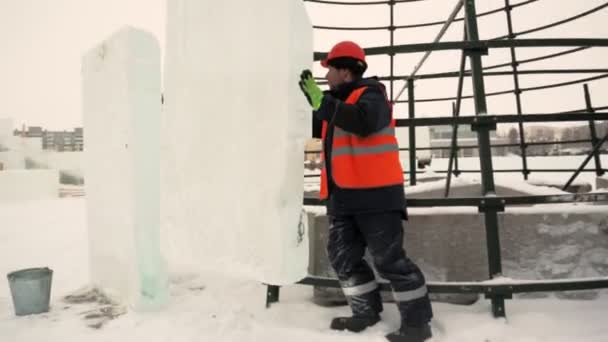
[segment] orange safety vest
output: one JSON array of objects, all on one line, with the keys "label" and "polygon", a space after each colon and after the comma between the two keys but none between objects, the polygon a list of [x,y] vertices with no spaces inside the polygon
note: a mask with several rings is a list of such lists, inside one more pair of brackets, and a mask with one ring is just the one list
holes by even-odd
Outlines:
[{"label": "orange safety vest", "polygon": [[[333,180],[338,187],[346,189],[361,189],[382,187],[392,185],[403,184],[404,180],[403,173],[399,157],[398,143],[395,134],[395,121],[391,115],[391,120],[388,126],[366,137],[361,137],[335,126],[332,144],[331,161]],[[328,189],[327,172],[324,164],[321,174],[321,180],[320,199],[328,199]],[[348,104],[356,104],[358,100],[367,87],[362,87],[354,90],[344,102]],[[325,141],[327,132],[328,123],[323,120],[322,133],[322,140]],[[322,153],[322,159],[326,158]]]}]

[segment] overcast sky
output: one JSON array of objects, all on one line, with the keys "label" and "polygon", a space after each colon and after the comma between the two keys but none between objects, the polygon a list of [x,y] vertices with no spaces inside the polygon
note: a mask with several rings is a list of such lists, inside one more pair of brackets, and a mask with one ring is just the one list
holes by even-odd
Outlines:
[{"label": "overcast sky", "polygon": [[23,124],[35,126],[39,125],[52,129],[69,129],[82,124],[80,93],[80,71],[82,54],[125,24],[132,25],[149,31],[156,35],[160,41],[164,42],[164,0],[0,0],[0,40],[2,44],[0,56],[0,91],[2,98],[0,105],[0,116],[13,117],[15,126]]},{"label": "overcast sky", "polygon": [[[0,0],[0,76],[0,94],[0,117],[13,117],[15,126],[43,126],[50,129],[71,129],[82,124],[80,93],[80,67],[82,54],[125,24],[152,32],[164,44],[165,0]],[[388,24],[388,5],[348,7],[306,3],[313,25],[371,26]],[[513,13],[515,30],[519,31],[550,23],[601,5],[605,0],[566,1],[540,0],[527,6],[515,9]],[[525,112],[545,112],[583,108],[582,84],[558,90],[523,94]],[[584,19],[541,33],[525,36],[525,38],[587,37],[608,38],[608,9],[604,9]],[[446,19],[456,0],[429,0],[421,2],[400,4],[396,6],[396,24],[418,23]],[[365,46],[388,45],[388,31],[357,32],[353,31],[315,31],[315,51],[327,51],[335,41],[346,39],[356,40]],[[608,52],[598,48],[547,63],[526,64],[522,69],[541,68],[608,68]],[[419,82],[416,87],[416,98],[452,96],[456,95],[456,79]],[[420,73],[458,70],[459,51],[434,53]],[[481,38],[489,39],[506,33],[505,13],[501,13],[480,19]],[[419,30],[398,30],[396,36],[396,44],[430,42],[439,29],[439,25]],[[592,76],[588,75],[553,76],[524,76],[521,81],[523,87]],[[489,111],[497,113],[515,113],[513,95],[489,98]],[[416,112],[425,116],[450,114],[451,102],[420,104]],[[418,53],[398,56],[396,68],[397,74],[409,74],[421,57]],[[602,101],[608,89],[608,82],[603,80],[590,83],[595,105],[608,105],[608,100]],[[487,81],[488,92],[512,88],[512,77],[495,77]],[[370,74],[384,74],[388,72],[387,56],[370,57]],[[509,58],[508,49],[492,51],[484,60],[485,65],[507,62]],[[518,58],[527,58],[561,50],[557,49],[518,49]],[[478,0],[478,12],[504,6],[504,0]],[[444,40],[460,40],[462,36],[462,24],[454,24]],[[396,117],[407,117],[407,108],[402,105],[396,108]],[[463,104],[463,113],[472,114],[471,100]],[[323,71],[318,65],[315,69],[317,76],[323,76]],[[467,81],[464,93],[471,92]],[[396,91],[402,86],[400,82],[396,87]],[[524,0],[512,0],[516,3]]]}]

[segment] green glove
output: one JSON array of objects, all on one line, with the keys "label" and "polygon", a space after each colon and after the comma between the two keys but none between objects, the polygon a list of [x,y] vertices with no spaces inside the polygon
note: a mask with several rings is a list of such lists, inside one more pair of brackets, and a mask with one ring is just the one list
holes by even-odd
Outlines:
[{"label": "green glove", "polygon": [[301,73],[299,85],[302,91],[306,97],[311,106],[314,111],[318,110],[321,104],[324,95],[314,79],[310,70],[306,69]]}]

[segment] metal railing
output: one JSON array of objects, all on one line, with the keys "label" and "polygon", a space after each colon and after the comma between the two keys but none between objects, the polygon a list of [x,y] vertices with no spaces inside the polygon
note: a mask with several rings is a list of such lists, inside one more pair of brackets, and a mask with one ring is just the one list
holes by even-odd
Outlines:
[{"label": "metal railing", "polygon": [[[408,207],[476,206],[485,219],[489,274],[490,280],[503,274],[498,219],[497,215],[510,205],[593,202],[608,202],[608,193],[598,193],[563,195],[500,197],[495,194],[494,174],[500,172],[521,172],[526,180],[531,172],[573,172],[564,189],[582,172],[594,172],[600,176],[605,172],[598,154],[608,136],[598,137],[595,122],[599,120],[608,120],[608,113],[598,112],[608,108],[604,106],[593,107],[587,83],[608,77],[608,68],[589,68],[518,70],[522,64],[556,58],[593,48],[608,47],[608,39],[574,38],[550,39],[516,39],[517,37],[549,29],[596,13],[608,7],[608,2],[572,16],[549,24],[518,32],[513,29],[512,10],[540,0],[521,1],[512,5],[511,0],[504,0],[504,7],[477,14],[474,0],[459,0],[447,20],[411,25],[395,25],[395,6],[399,3],[421,0],[349,2],[305,0],[309,2],[340,6],[361,5],[389,5],[390,22],[389,26],[359,27],[343,27],[313,26],[318,30],[388,30],[390,37],[390,45],[364,48],[367,55],[388,55],[390,59],[389,75],[381,75],[380,79],[389,82],[390,98],[395,103],[408,103],[408,119],[397,119],[397,127],[408,127],[410,140],[409,151],[409,180],[412,185],[416,185],[416,151],[426,149],[450,149],[450,159],[447,170],[435,171],[447,173],[445,198],[421,199],[408,199]],[[505,316],[505,299],[511,298],[513,293],[543,291],[561,291],[608,288],[608,277],[594,279],[499,282],[465,282],[429,283],[429,292],[448,293],[483,293],[491,300],[494,317]],[[523,114],[521,93],[568,86],[584,83],[585,108],[554,113]],[[559,169],[531,169],[528,165],[528,147],[561,143],[589,143],[591,147],[583,163],[574,167]],[[582,121],[589,123],[590,138],[564,141],[526,142],[524,131],[526,122],[561,122]],[[415,82],[450,77],[459,77],[456,96],[450,97],[415,99]],[[452,176],[465,172],[481,172],[483,196],[475,198],[448,198]],[[417,74],[431,52],[441,50],[462,50],[459,71]],[[416,148],[415,127],[446,125],[453,127],[450,147],[436,147]],[[434,41],[430,43],[401,45],[394,45],[394,31],[399,30],[442,25]],[[505,11],[508,34],[488,40],[479,40],[478,18],[496,14]],[[525,74],[600,74],[570,81],[521,88],[518,77]],[[522,164],[521,169],[494,169],[492,162],[492,147],[519,147]],[[452,116],[416,117],[416,102],[454,101]],[[517,113],[504,115],[491,115],[487,109],[486,99],[491,96],[500,96],[509,94],[515,95]],[[424,55],[409,76],[394,75],[394,55],[423,51]],[[497,125],[517,123],[519,138],[517,143],[491,145],[490,134]],[[480,170],[459,170],[456,163],[457,149],[479,148]],[[527,47],[568,47],[563,51],[521,60],[517,59],[516,49]],[[513,75],[513,88],[487,93],[484,82],[485,77]],[[489,49],[510,49],[510,62],[483,67],[482,57]],[[477,136],[477,146],[458,146],[458,129],[459,125],[470,125]],[[464,21],[464,37],[463,41],[440,42],[451,23]],[[310,276],[299,283],[309,285],[339,287],[338,280]],[[460,108],[463,100],[473,100],[475,107],[474,115],[460,116]],[[268,286],[267,304],[278,301],[279,290],[278,286]],[[473,94],[462,95],[464,78],[471,78]],[[394,97],[394,81],[407,81]],[[305,198],[304,205],[323,205],[318,199]],[[327,53],[314,52],[314,60],[321,60]],[[511,71],[487,71],[509,66]],[[584,168],[594,158],[595,169]],[[470,69],[465,69],[465,59],[469,59]],[[407,99],[399,99],[407,90]],[[465,14],[461,17],[457,16],[463,8]],[[388,289],[388,284],[382,284],[383,289]]]}]

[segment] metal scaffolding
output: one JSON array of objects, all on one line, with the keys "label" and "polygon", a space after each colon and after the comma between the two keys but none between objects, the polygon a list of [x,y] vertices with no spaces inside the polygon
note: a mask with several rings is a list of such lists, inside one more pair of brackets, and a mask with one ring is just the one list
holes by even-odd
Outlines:
[{"label": "metal scaffolding", "polygon": [[[608,47],[608,39],[574,38],[546,39],[522,39],[518,37],[552,28],[584,17],[608,7],[608,2],[572,16],[552,23],[517,32],[513,28],[513,9],[534,3],[540,0],[521,1],[514,4],[509,0],[504,0],[504,7],[476,14],[475,0],[459,0],[447,20],[411,25],[395,25],[395,7],[398,3],[424,1],[418,0],[351,2],[304,0],[310,2],[336,6],[361,6],[384,5],[389,7],[389,26],[345,27],[313,26],[318,30],[349,30],[354,31],[385,30],[390,33],[390,45],[364,48],[368,56],[389,55],[389,75],[381,75],[379,79],[389,83],[389,92],[392,103],[408,103],[408,119],[396,119],[398,127],[409,127],[409,148],[401,148],[409,152],[409,179],[411,185],[416,185],[416,151],[424,149],[449,149],[450,160],[447,170],[437,172],[447,173],[445,198],[423,199],[408,199],[408,207],[476,206],[485,219],[489,280],[502,274],[498,214],[510,205],[587,202],[608,202],[608,193],[599,193],[564,195],[500,197],[495,194],[494,174],[501,172],[520,172],[526,181],[531,173],[552,172],[569,172],[573,174],[563,188],[567,188],[581,172],[595,172],[598,176],[606,172],[601,163],[599,152],[608,136],[598,137],[595,121],[608,119],[607,106],[594,107],[587,83],[608,77],[608,68],[536,69],[523,71],[518,68],[523,64],[556,58],[593,48]],[[514,284],[486,284],[477,282],[429,284],[429,291],[439,293],[482,293],[491,300],[494,317],[505,317],[505,299],[511,298],[513,293],[544,291],[563,291],[608,288],[608,277],[583,281],[573,280],[521,282]],[[586,107],[579,110],[551,113],[523,114],[521,93],[584,83],[583,91]],[[584,162],[576,168],[548,169],[533,169],[528,166],[528,148],[532,146],[565,143],[589,143],[591,148]],[[563,141],[525,142],[525,122],[564,122],[568,121],[588,122],[591,138]],[[415,127],[447,125],[453,127],[450,147],[415,148]],[[452,176],[469,172],[481,173],[483,196],[475,198],[448,198]],[[416,81],[458,77],[457,91],[455,97],[416,98],[414,91]],[[460,68],[456,71],[422,74],[418,73],[430,54],[440,50],[461,50]],[[433,42],[420,44],[394,45],[395,30],[422,28],[421,27],[441,26]],[[508,34],[487,40],[479,40],[478,18],[500,13],[506,13]],[[494,169],[492,163],[492,147],[515,147],[520,149],[521,169]],[[597,74],[570,81],[544,84],[532,87],[520,87],[520,76],[528,74]],[[416,118],[416,103],[453,101],[452,116],[441,116]],[[514,94],[517,112],[512,114],[494,115],[487,110],[487,97]],[[498,124],[517,124],[519,143],[491,145],[490,134]],[[395,55],[417,52],[425,54],[409,75],[395,75]],[[479,148],[480,170],[463,170],[458,168],[457,149]],[[521,60],[517,58],[517,49],[528,47],[568,47],[564,51]],[[484,84],[485,77],[513,76],[513,88],[487,93]],[[509,49],[511,62],[483,67],[482,58],[491,49]],[[458,128],[468,124],[477,135],[477,146],[458,146]],[[463,41],[441,42],[442,37],[453,22],[464,22]],[[302,284],[333,287],[339,287],[337,280],[314,277],[303,279]],[[471,99],[475,106],[475,116],[459,116],[463,99]],[[269,286],[267,304],[278,301],[279,287]],[[465,78],[471,80],[472,94],[463,95],[463,85]],[[305,205],[323,205],[318,199],[304,198]],[[404,86],[395,94],[395,81],[405,81]],[[323,52],[314,52],[314,60],[320,60],[327,54]],[[489,71],[502,67],[510,67],[510,71]],[[593,159],[594,169],[584,168]],[[400,98],[407,90],[407,99]],[[471,69],[465,68],[467,58]],[[389,284],[382,284],[385,290]]]}]

